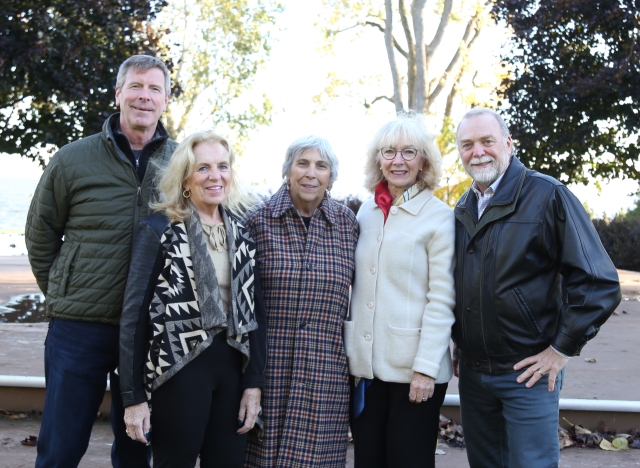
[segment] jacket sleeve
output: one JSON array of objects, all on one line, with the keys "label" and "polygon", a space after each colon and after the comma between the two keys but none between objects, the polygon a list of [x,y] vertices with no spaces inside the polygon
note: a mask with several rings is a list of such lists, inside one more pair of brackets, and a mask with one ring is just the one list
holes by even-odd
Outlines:
[{"label": "jacket sleeve", "polygon": [[119,365],[120,389],[124,407],[135,405],[147,401],[144,385],[144,368],[148,345],[148,341],[146,336],[149,317],[149,307],[157,279],[162,269],[163,261],[160,237],[148,223],[143,220],[140,224],[134,239],[130,267],[124,296],[123,307],[120,323],[120,346]]},{"label": "jacket sleeve", "polygon": [[259,269],[256,263],[254,270],[254,293],[255,313],[258,329],[249,332],[250,354],[250,358],[244,373],[242,381],[242,389],[253,388],[263,388],[265,384],[265,373],[267,353],[267,335],[266,312],[263,295],[260,282]]},{"label": "jacket sleeve", "polygon": [[617,271],[605,250],[591,221],[577,198],[565,186],[557,187],[549,212],[555,219],[546,222],[554,221],[558,227],[555,231],[556,239],[550,241],[559,246],[560,270],[563,280],[564,300],[557,328],[551,344],[555,349],[568,356],[577,356],[585,344],[597,334],[601,325],[609,318],[621,300],[621,291]]},{"label": "jacket sleeve", "polygon": [[455,294],[453,274],[454,241],[455,237],[453,212],[447,208],[446,218],[440,217],[438,224],[438,228],[426,245],[428,266],[428,273],[425,279],[428,283],[427,302],[424,308],[419,346],[412,366],[413,370],[436,379],[440,377],[441,365],[445,353],[449,352],[449,347],[451,336],[451,328],[455,320],[453,310],[455,303]]},{"label": "jacket sleeve", "polygon": [[69,199],[63,166],[59,156],[54,156],[42,175],[29,208],[25,230],[25,238],[30,265],[40,290],[46,295],[48,288],[49,273],[58,255],[63,242],[63,237],[69,212]]}]

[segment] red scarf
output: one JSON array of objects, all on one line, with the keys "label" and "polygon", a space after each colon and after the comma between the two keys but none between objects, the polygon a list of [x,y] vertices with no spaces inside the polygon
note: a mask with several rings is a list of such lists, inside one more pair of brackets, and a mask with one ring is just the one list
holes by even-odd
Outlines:
[{"label": "red scarf", "polygon": [[382,211],[384,215],[384,222],[386,223],[387,218],[394,199],[390,193],[388,189],[388,180],[382,180],[376,185],[374,199],[375,203],[379,206]]}]

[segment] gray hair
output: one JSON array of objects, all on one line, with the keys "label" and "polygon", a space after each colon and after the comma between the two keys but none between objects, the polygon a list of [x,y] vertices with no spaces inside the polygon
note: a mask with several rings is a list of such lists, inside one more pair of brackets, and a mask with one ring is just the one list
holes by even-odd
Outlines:
[{"label": "gray hair", "polygon": [[498,123],[500,127],[502,135],[505,140],[510,136],[510,132],[508,127],[506,123],[502,117],[495,111],[491,109],[479,107],[475,107],[465,113],[460,121],[456,129],[456,135],[458,131],[461,124],[465,119],[476,116],[485,115],[490,115],[494,117]]},{"label": "gray hair", "polygon": [[384,177],[381,167],[380,158],[380,149],[384,147],[394,147],[401,135],[418,149],[420,157],[424,162],[423,170],[419,172],[417,181],[425,188],[433,190],[437,187],[442,175],[442,155],[433,142],[433,136],[427,131],[424,116],[414,111],[398,112],[397,118],[383,125],[376,133],[368,148],[365,166],[365,188],[373,194],[377,185]]},{"label": "gray hair", "polygon": [[128,71],[131,69],[138,71],[145,71],[154,68],[158,68],[163,72],[165,79],[165,95],[168,96],[170,94],[171,86],[169,71],[164,62],[155,57],[147,55],[134,55],[123,62],[119,68],[116,84],[116,89],[121,89],[123,85]]},{"label": "gray hair", "polygon": [[330,164],[330,176],[329,187],[337,180],[339,164],[338,160],[329,143],[326,139],[313,135],[309,135],[296,140],[287,148],[284,162],[282,168],[282,177],[285,178],[290,172],[294,160],[305,151],[313,149],[318,150],[322,159]]}]

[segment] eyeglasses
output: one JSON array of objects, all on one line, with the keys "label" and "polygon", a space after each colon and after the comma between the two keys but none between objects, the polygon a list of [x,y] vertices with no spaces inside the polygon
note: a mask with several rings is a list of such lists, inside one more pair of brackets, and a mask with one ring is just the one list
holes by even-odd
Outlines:
[{"label": "eyeglasses", "polygon": [[401,150],[397,150],[390,147],[380,148],[380,152],[383,158],[389,160],[393,160],[398,152],[400,152],[402,157],[405,161],[410,161],[414,159],[418,154],[418,150],[414,148],[406,148]]}]

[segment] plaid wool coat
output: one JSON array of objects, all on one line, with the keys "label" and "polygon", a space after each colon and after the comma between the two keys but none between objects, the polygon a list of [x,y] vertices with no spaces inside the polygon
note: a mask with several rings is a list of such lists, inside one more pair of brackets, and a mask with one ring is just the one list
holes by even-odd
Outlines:
[{"label": "plaid wool coat", "polygon": [[354,275],[356,245],[359,231],[357,221],[351,210],[325,196],[319,208],[313,214],[308,232],[284,185],[271,199],[253,208],[247,215],[244,223],[255,241],[257,250],[256,258],[259,269],[267,316],[268,351],[265,386],[262,398],[264,437],[262,441],[250,434],[246,452],[245,467],[303,467],[344,468],[346,461],[349,402],[348,367],[343,338],[343,323],[348,313],[349,291]]}]

